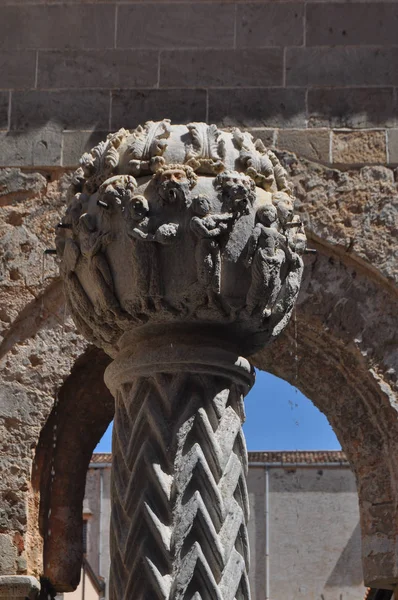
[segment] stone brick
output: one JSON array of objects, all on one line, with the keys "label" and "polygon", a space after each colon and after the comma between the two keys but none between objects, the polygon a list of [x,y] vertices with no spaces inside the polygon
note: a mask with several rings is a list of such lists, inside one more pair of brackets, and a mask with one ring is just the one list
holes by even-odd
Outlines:
[{"label": "stone brick", "polygon": [[251,50],[185,50],[165,51],[161,53],[160,74],[160,86],[183,87],[192,87],[196,86],[213,87],[275,86],[283,84],[283,54],[281,49],[255,49]]},{"label": "stone brick", "polygon": [[198,3],[188,4],[148,4],[120,5],[118,9],[117,30],[117,47],[126,48],[144,48],[197,47],[202,48],[211,47],[215,48],[226,47],[233,48],[234,36],[235,8],[234,4],[202,4]]},{"label": "stone brick", "polygon": [[267,4],[253,4],[238,4],[237,7],[236,37],[237,47],[256,47],[283,46],[299,46],[303,44],[304,27],[303,19],[304,9],[302,4],[292,3],[275,4],[271,3]]},{"label": "stone brick", "polygon": [[387,132],[388,148],[388,160],[390,164],[398,164],[398,129],[392,129]]},{"label": "stone brick", "polygon": [[63,139],[62,166],[71,167],[76,167],[80,158],[84,152],[88,152],[90,150],[101,141],[105,140],[108,132],[102,131],[75,131],[71,132],[64,132]]},{"label": "stone brick", "polygon": [[392,88],[358,88],[354,89],[335,88],[331,89],[309,89],[308,94],[309,127],[358,128],[375,127],[379,126],[392,127],[398,123],[395,109],[394,92]]},{"label": "stone brick", "polygon": [[48,123],[56,124],[62,129],[107,129],[109,124],[110,98],[110,93],[103,91],[78,91],[49,92],[45,91],[15,92],[12,98],[11,129],[18,130],[29,128],[41,127]]},{"label": "stone brick", "polygon": [[206,119],[206,91],[195,89],[183,90],[175,89],[167,90],[134,90],[113,92],[112,106],[111,129],[114,130],[122,127],[133,128],[147,120],[153,120],[162,119],[166,116],[174,122],[187,123],[193,121],[202,121]]},{"label": "stone brick", "polygon": [[298,156],[303,157],[317,162],[330,163],[330,132],[325,130],[280,130],[277,136],[276,147],[280,149],[292,151]]},{"label": "stone brick", "polygon": [[209,120],[223,126],[232,126],[237,125],[247,127],[305,127],[306,123],[305,94],[305,89],[292,89],[276,88],[272,89],[259,88],[255,89],[241,89],[209,90]]},{"label": "stone brick", "polygon": [[32,50],[33,51],[18,51],[10,52],[0,51],[0,70],[1,76],[0,87],[4,89],[9,88],[19,89],[20,88],[33,88],[35,83],[36,61],[36,52]]},{"label": "stone brick", "polygon": [[97,5],[72,5],[68,6],[56,5],[37,6],[33,5],[17,6],[8,6],[0,8],[0,21],[2,25],[0,39],[0,49],[51,48],[101,48],[114,47],[114,30],[115,6],[98,3]]},{"label": "stone brick", "polygon": [[9,132],[0,133],[0,166],[22,167],[39,166],[60,166],[61,160],[62,135],[60,131],[48,126],[38,131]]},{"label": "stone brick", "polygon": [[333,3],[320,5],[316,4],[308,6],[306,13],[306,46],[359,45],[396,45],[397,41],[398,19],[398,5],[393,3],[380,3],[376,4],[371,2],[361,3],[342,3],[340,4]]},{"label": "stone brick", "polygon": [[332,160],[334,164],[354,165],[361,164],[374,164],[380,163],[385,164],[387,159],[386,152],[386,136],[384,131],[359,131],[355,132],[332,132]]},{"label": "stone brick", "polygon": [[257,128],[255,129],[250,129],[248,130],[252,135],[255,140],[260,139],[268,149],[274,146],[275,133],[275,129],[261,128],[261,129]]},{"label": "stone brick", "polygon": [[9,99],[9,93],[7,92],[0,92],[0,130],[4,130],[8,128],[8,119]]},{"label": "stone brick", "polygon": [[287,48],[286,67],[287,85],[301,86],[318,85],[331,87],[336,86],[356,86],[379,85],[384,86],[398,84],[398,48],[336,47],[332,48]]},{"label": "stone brick", "polygon": [[17,556],[17,550],[12,540],[11,536],[1,533],[0,534],[0,575],[6,575],[15,573],[15,563]]},{"label": "stone brick", "polygon": [[93,88],[98,87],[107,88],[153,87],[157,84],[158,76],[158,51],[106,50],[80,50],[78,51],[47,51],[39,52],[39,65],[38,88]]}]

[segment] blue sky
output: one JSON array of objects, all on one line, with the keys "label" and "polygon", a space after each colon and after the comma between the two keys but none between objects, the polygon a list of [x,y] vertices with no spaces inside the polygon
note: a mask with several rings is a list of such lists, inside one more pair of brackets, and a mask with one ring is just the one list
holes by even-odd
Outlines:
[{"label": "blue sky", "polygon": [[[340,445],[325,416],[300,392],[288,383],[268,373],[257,371],[256,383],[246,398],[245,404],[246,410],[246,422],[244,426],[248,450],[340,450]],[[111,425],[97,447],[95,452],[111,452]]]}]

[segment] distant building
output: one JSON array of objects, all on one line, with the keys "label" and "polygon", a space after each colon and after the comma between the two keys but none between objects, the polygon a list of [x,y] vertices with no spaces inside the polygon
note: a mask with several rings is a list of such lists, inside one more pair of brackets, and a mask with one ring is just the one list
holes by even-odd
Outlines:
[{"label": "distant building", "polygon": [[[355,480],[343,452],[249,452],[249,465],[248,485],[251,514],[248,527],[251,553],[250,581],[253,600],[363,600],[366,593],[362,577],[358,503]],[[83,513],[85,521],[83,534],[86,546],[85,563],[82,570],[84,575],[78,589],[74,593],[64,595],[64,600],[97,600],[108,597],[108,582],[110,561],[109,538],[111,454],[94,454],[87,476]]]}]

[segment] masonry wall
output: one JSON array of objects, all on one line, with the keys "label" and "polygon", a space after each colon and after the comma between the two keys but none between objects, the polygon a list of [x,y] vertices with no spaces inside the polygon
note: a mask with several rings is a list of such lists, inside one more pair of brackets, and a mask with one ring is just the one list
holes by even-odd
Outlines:
[{"label": "masonry wall", "polygon": [[83,151],[91,147],[109,131],[122,127],[131,128],[148,119],[170,118],[180,122],[207,120],[223,126],[242,126],[260,129],[255,133],[269,145],[293,151],[313,160],[335,165],[398,164],[398,119],[397,115],[398,49],[397,45],[398,5],[395,1],[350,2],[309,1],[285,2],[274,0],[219,2],[182,0],[178,2],[73,0],[2,0],[0,10],[0,166],[74,166]]},{"label": "masonry wall", "polygon": [[[297,468],[281,468],[276,465],[268,466],[268,486],[266,482],[266,466],[249,466],[248,487],[250,503],[250,518],[248,526],[251,560],[249,578],[253,600],[363,600],[365,593],[361,564],[361,547],[359,523],[358,499],[354,476],[348,467],[336,464],[332,467],[309,466]],[[109,485],[111,469],[107,467],[89,468],[86,481],[85,504],[93,512],[89,522],[87,558],[92,568],[108,582],[109,563],[109,528],[110,512]],[[266,542],[267,536],[269,549],[268,588],[266,572]],[[64,594],[64,600],[73,600],[74,595]],[[101,501],[100,486],[101,471],[103,480]],[[102,523],[102,534],[99,525],[100,519]],[[268,493],[268,517],[266,497]]]},{"label": "masonry wall", "polygon": [[[365,593],[361,564],[361,548],[358,503],[354,476],[347,467],[327,467],[279,468],[272,466],[268,471],[268,487],[266,482],[266,467],[253,467],[249,468],[248,483],[251,514],[248,526],[251,556],[250,582],[253,600],[263,600],[267,598],[274,600],[363,600]],[[266,548],[266,538],[268,537],[268,585],[267,589]],[[266,498],[268,488],[268,517]]]}]

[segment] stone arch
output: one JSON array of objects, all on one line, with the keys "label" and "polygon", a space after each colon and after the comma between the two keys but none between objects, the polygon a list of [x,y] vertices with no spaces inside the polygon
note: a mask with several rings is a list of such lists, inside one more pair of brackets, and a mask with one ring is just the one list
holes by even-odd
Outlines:
[{"label": "stone arch", "polygon": [[103,381],[104,370],[111,360],[102,350],[91,347],[78,358],[58,393],[56,402],[41,433],[35,456],[32,483],[33,492],[40,495],[39,528],[43,543],[43,573],[55,586],[58,592],[72,591],[79,584],[81,565],[83,555],[81,529],[82,530],[82,509],[85,487],[86,474],[93,451],[113,417],[114,411],[114,400]]},{"label": "stone arch", "polygon": [[[288,381],[297,387],[326,415],[338,438],[356,476],[361,520],[363,568],[365,584],[392,590],[397,583],[397,557],[395,544],[397,516],[398,422],[395,402],[394,383],[378,360],[382,348],[376,343],[389,345],[393,322],[396,317],[398,306],[397,300],[390,293],[339,260],[323,253],[326,249],[320,249],[312,269],[308,269],[296,313],[296,323],[291,323],[285,335],[270,347],[253,357],[254,365]],[[369,305],[369,297],[376,306],[384,306],[384,322],[379,322],[363,341],[368,355],[364,357],[355,344],[363,330],[362,318]],[[342,311],[335,300],[344,298],[342,291],[353,281],[350,292],[357,301],[347,300]],[[340,314],[327,321],[334,304]],[[329,283],[336,287],[336,295],[330,294]],[[295,329],[298,333],[296,350]],[[295,365],[295,352],[299,361]]]}]

